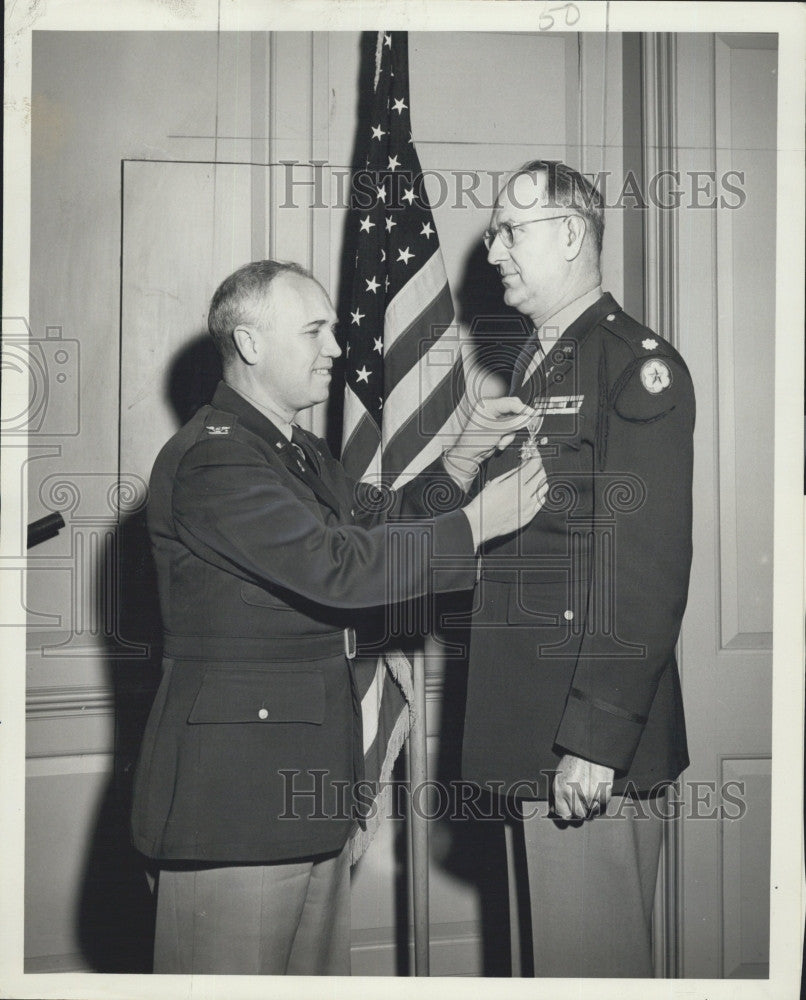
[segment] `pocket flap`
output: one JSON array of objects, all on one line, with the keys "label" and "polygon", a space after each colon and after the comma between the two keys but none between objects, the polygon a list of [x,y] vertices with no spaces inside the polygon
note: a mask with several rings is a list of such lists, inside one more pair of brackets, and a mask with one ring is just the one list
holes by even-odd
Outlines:
[{"label": "pocket flap", "polygon": [[222,667],[207,669],[187,721],[191,724],[218,723],[262,723],[295,722],[321,725],[324,719],[325,703],[325,689],[324,678],[320,672],[303,670],[293,671],[244,670]]},{"label": "pocket flap", "polygon": [[576,451],[581,448],[585,435],[585,417],[580,414],[561,411],[550,411],[545,415],[537,435],[538,443],[544,446],[548,445],[554,447],[568,447]]},{"label": "pocket flap", "polygon": [[243,602],[253,606],[288,610],[288,604],[272,591],[251,583],[243,582],[240,589],[240,595]]},{"label": "pocket flap", "polygon": [[533,627],[554,627],[567,624],[565,613],[568,607],[568,581],[566,575],[548,573],[544,575],[537,571],[521,573],[516,583],[510,588],[507,616],[508,624],[527,624]]}]

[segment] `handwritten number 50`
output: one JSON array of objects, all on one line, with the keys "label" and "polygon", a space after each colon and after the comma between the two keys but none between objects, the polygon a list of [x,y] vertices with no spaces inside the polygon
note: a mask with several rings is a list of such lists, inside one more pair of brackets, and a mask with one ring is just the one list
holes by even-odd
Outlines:
[{"label": "handwritten number 50", "polygon": [[539,30],[544,31],[550,30],[554,27],[555,21],[553,15],[564,11],[564,18],[565,26],[570,27],[576,24],[580,18],[580,12],[578,7],[573,3],[566,3],[548,9],[542,12],[539,17]]}]

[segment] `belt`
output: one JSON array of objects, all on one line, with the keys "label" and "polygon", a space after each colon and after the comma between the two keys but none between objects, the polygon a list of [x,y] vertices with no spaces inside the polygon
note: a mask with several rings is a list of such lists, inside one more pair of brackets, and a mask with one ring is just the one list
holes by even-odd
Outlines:
[{"label": "belt", "polygon": [[165,656],[180,659],[222,660],[284,660],[328,658],[342,654],[349,660],[356,657],[356,638],[354,628],[313,635],[292,635],[248,638],[240,637],[164,634],[163,652]]},{"label": "belt", "polygon": [[481,579],[493,582],[515,585],[539,583],[567,586],[571,573],[571,568],[564,570],[551,567],[547,569],[535,558],[534,563],[528,557],[518,560],[511,560],[510,568],[505,568],[499,565],[491,567],[486,563],[480,562],[477,573],[477,580]]}]

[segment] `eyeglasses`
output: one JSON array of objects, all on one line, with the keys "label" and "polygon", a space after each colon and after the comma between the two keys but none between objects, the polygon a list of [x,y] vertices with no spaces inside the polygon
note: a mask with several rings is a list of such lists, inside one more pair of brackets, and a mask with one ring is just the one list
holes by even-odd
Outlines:
[{"label": "eyeglasses", "polygon": [[506,249],[512,248],[514,244],[514,230],[536,223],[568,218],[570,214],[554,216],[544,218],[529,220],[519,224],[512,224],[507,222],[501,223],[498,227],[485,230],[482,236],[482,240],[486,249],[489,251],[496,238],[499,236],[503,245]]}]

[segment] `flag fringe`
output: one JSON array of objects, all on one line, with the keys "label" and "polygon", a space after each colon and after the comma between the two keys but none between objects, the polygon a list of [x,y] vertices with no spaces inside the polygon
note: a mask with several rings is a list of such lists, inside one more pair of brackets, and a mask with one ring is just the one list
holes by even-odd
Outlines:
[{"label": "flag fringe", "polygon": [[392,770],[397,757],[407,738],[411,727],[410,712],[401,714],[394,727],[388,741],[388,751],[382,767],[379,780],[381,789],[373,804],[373,812],[366,822],[366,829],[358,828],[353,835],[350,843],[351,865],[355,864],[369,847],[382,820],[390,810],[392,799],[392,788],[390,781]]},{"label": "flag fringe", "polygon": [[408,736],[415,717],[413,688],[409,660],[399,651],[391,651],[382,658],[394,681],[400,688],[406,701],[407,711],[400,714],[388,738],[386,752],[379,776],[380,791],[373,801],[374,811],[367,820],[365,829],[358,828],[352,836],[350,843],[350,864],[354,866],[368,848],[382,820],[390,811],[392,796],[392,787],[390,781],[394,764]]}]

